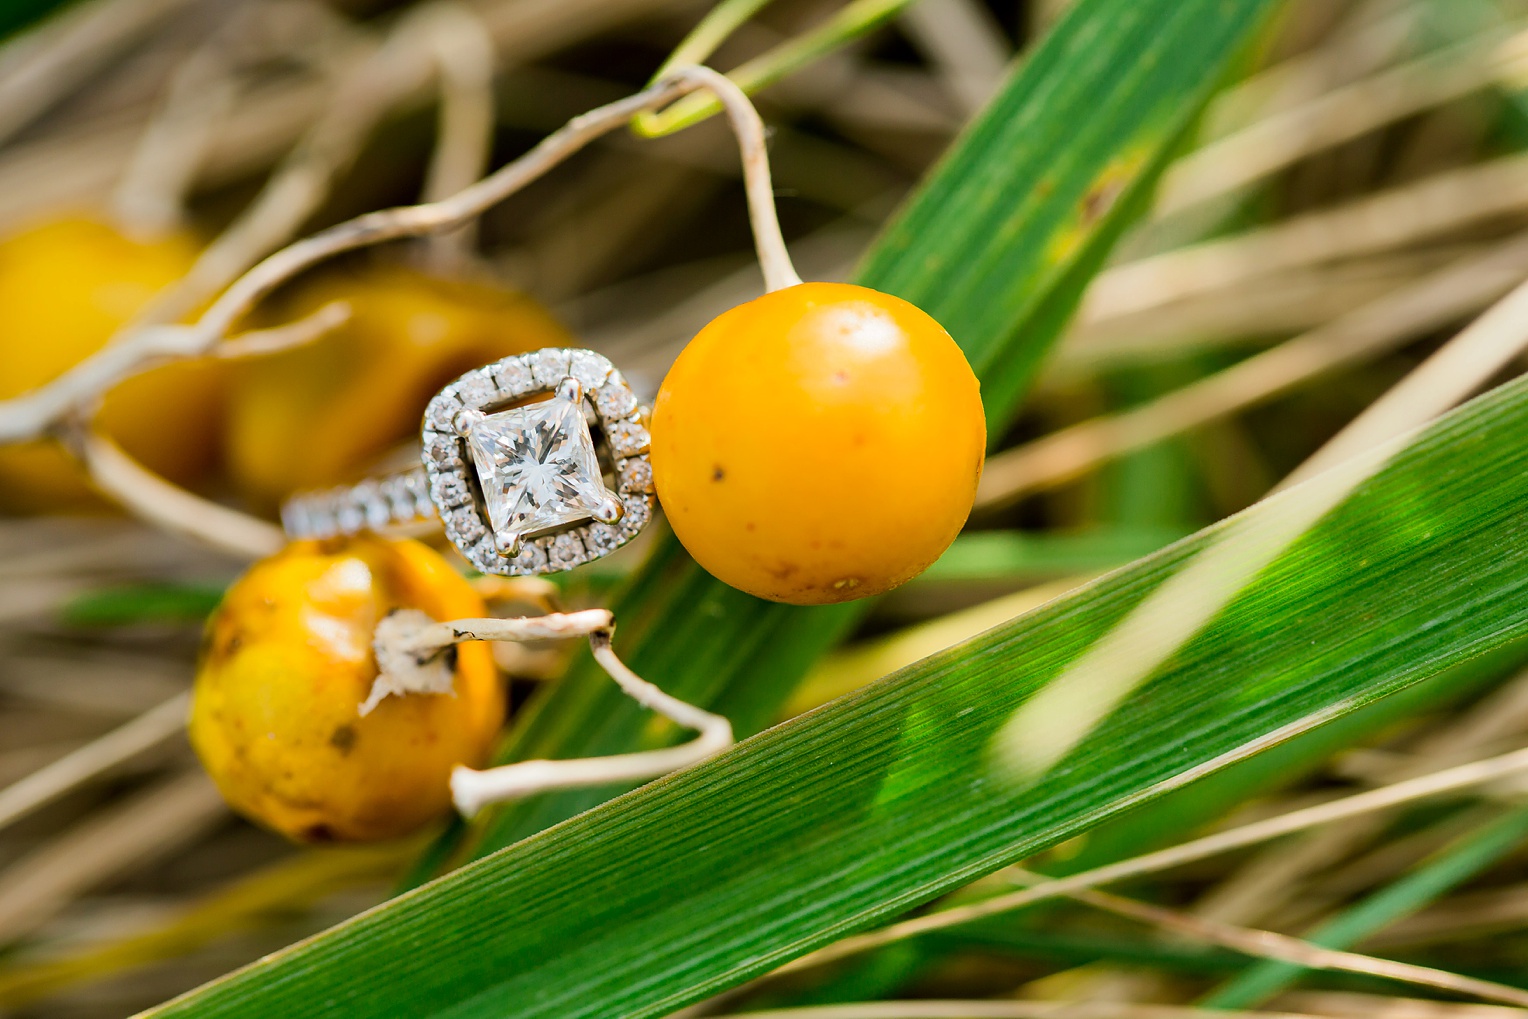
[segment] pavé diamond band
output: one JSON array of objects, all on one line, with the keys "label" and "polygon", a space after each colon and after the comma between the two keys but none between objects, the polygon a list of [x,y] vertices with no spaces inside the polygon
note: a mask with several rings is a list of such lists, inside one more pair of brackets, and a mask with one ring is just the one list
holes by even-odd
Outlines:
[{"label": "pav\u00e9 diamond band", "polygon": [[324,538],[403,525],[438,517],[451,541],[473,565],[487,573],[518,576],[559,572],[607,555],[634,537],[650,520],[655,504],[648,453],[649,438],[635,394],[605,357],[585,349],[547,348],[469,371],[444,388],[429,402],[422,428],[422,468],[335,489],[297,494],[282,507],[283,526],[293,538]]}]

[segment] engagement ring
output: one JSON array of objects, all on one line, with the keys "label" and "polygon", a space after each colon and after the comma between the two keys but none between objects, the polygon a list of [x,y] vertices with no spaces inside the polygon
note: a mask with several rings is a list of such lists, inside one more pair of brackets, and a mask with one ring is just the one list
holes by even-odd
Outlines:
[{"label": "engagement ring", "polygon": [[604,556],[625,544],[647,524],[655,507],[647,430],[634,392],[604,356],[586,349],[546,348],[469,371],[441,390],[428,404],[422,426],[422,468],[339,488],[295,495],[282,508],[283,527],[292,538],[325,538],[368,530],[377,531],[438,516],[449,539],[471,564],[486,573],[517,577],[563,571]]}]

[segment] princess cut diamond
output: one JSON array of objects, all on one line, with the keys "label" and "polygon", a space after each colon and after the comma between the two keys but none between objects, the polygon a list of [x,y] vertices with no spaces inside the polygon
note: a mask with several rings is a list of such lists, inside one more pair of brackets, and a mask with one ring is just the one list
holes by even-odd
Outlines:
[{"label": "princess cut diamond", "polygon": [[471,426],[468,444],[486,502],[490,523],[501,548],[512,546],[527,534],[591,519],[613,520],[620,509],[605,486],[593,441],[582,411],[582,388],[574,379],[564,378],[552,400],[488,415]]}]

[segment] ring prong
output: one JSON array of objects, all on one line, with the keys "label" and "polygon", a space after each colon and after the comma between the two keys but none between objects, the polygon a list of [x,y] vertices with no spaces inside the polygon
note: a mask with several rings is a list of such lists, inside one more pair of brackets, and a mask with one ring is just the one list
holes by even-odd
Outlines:
[{"label": "ring prong", "polygon": [[607,495],[600,505],[594,516],[598,521],[607,524],[614,524],[620,521],[624,515],[624,507],[618,499]]},{"label": "ring prong", "polygon": [[500,557],[511,558],[517,556],[521,548],[521,536],[517,531],[495,535],[495,543]]},{"label": "ring prong", "polygon": [[457,434],[465,438],[470,434],[473,429],[484,420],[485,416],[481,411],[471,408],[465,408],[455,416],[452,423]]},{"label": "ring prong", "polygon": [[583,386],[574,376],[565,376],[557,386],[556,393],[559,398],[578,402],[583,396]]}]

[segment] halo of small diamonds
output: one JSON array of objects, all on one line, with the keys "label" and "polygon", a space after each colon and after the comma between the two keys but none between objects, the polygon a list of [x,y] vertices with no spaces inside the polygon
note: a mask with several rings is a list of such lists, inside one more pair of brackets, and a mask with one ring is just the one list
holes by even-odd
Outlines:
[{"label": "halo of small diamonds", "polygon": [[[649,439],[634,392],[606,358],[590,349],[546,348],[508,358],[466,373],[440,391],[425,412],[422,430],[422,460],[429,479],[428,492],[449,538],[473,566],[486,573],[520,576],[564,571],[607,555],[633,538],[650,519],[655,505],[647,452]],[[622,518],[615,523],[587,522],[524,539],[516,556],[506,557],[499,552],[466,439],[456,429],[462,410],[492,413],[541,395],[555,393],[565,377],[576,379],[607,448],[601,466],[615,477],[611,492],[622,506]]]}]

